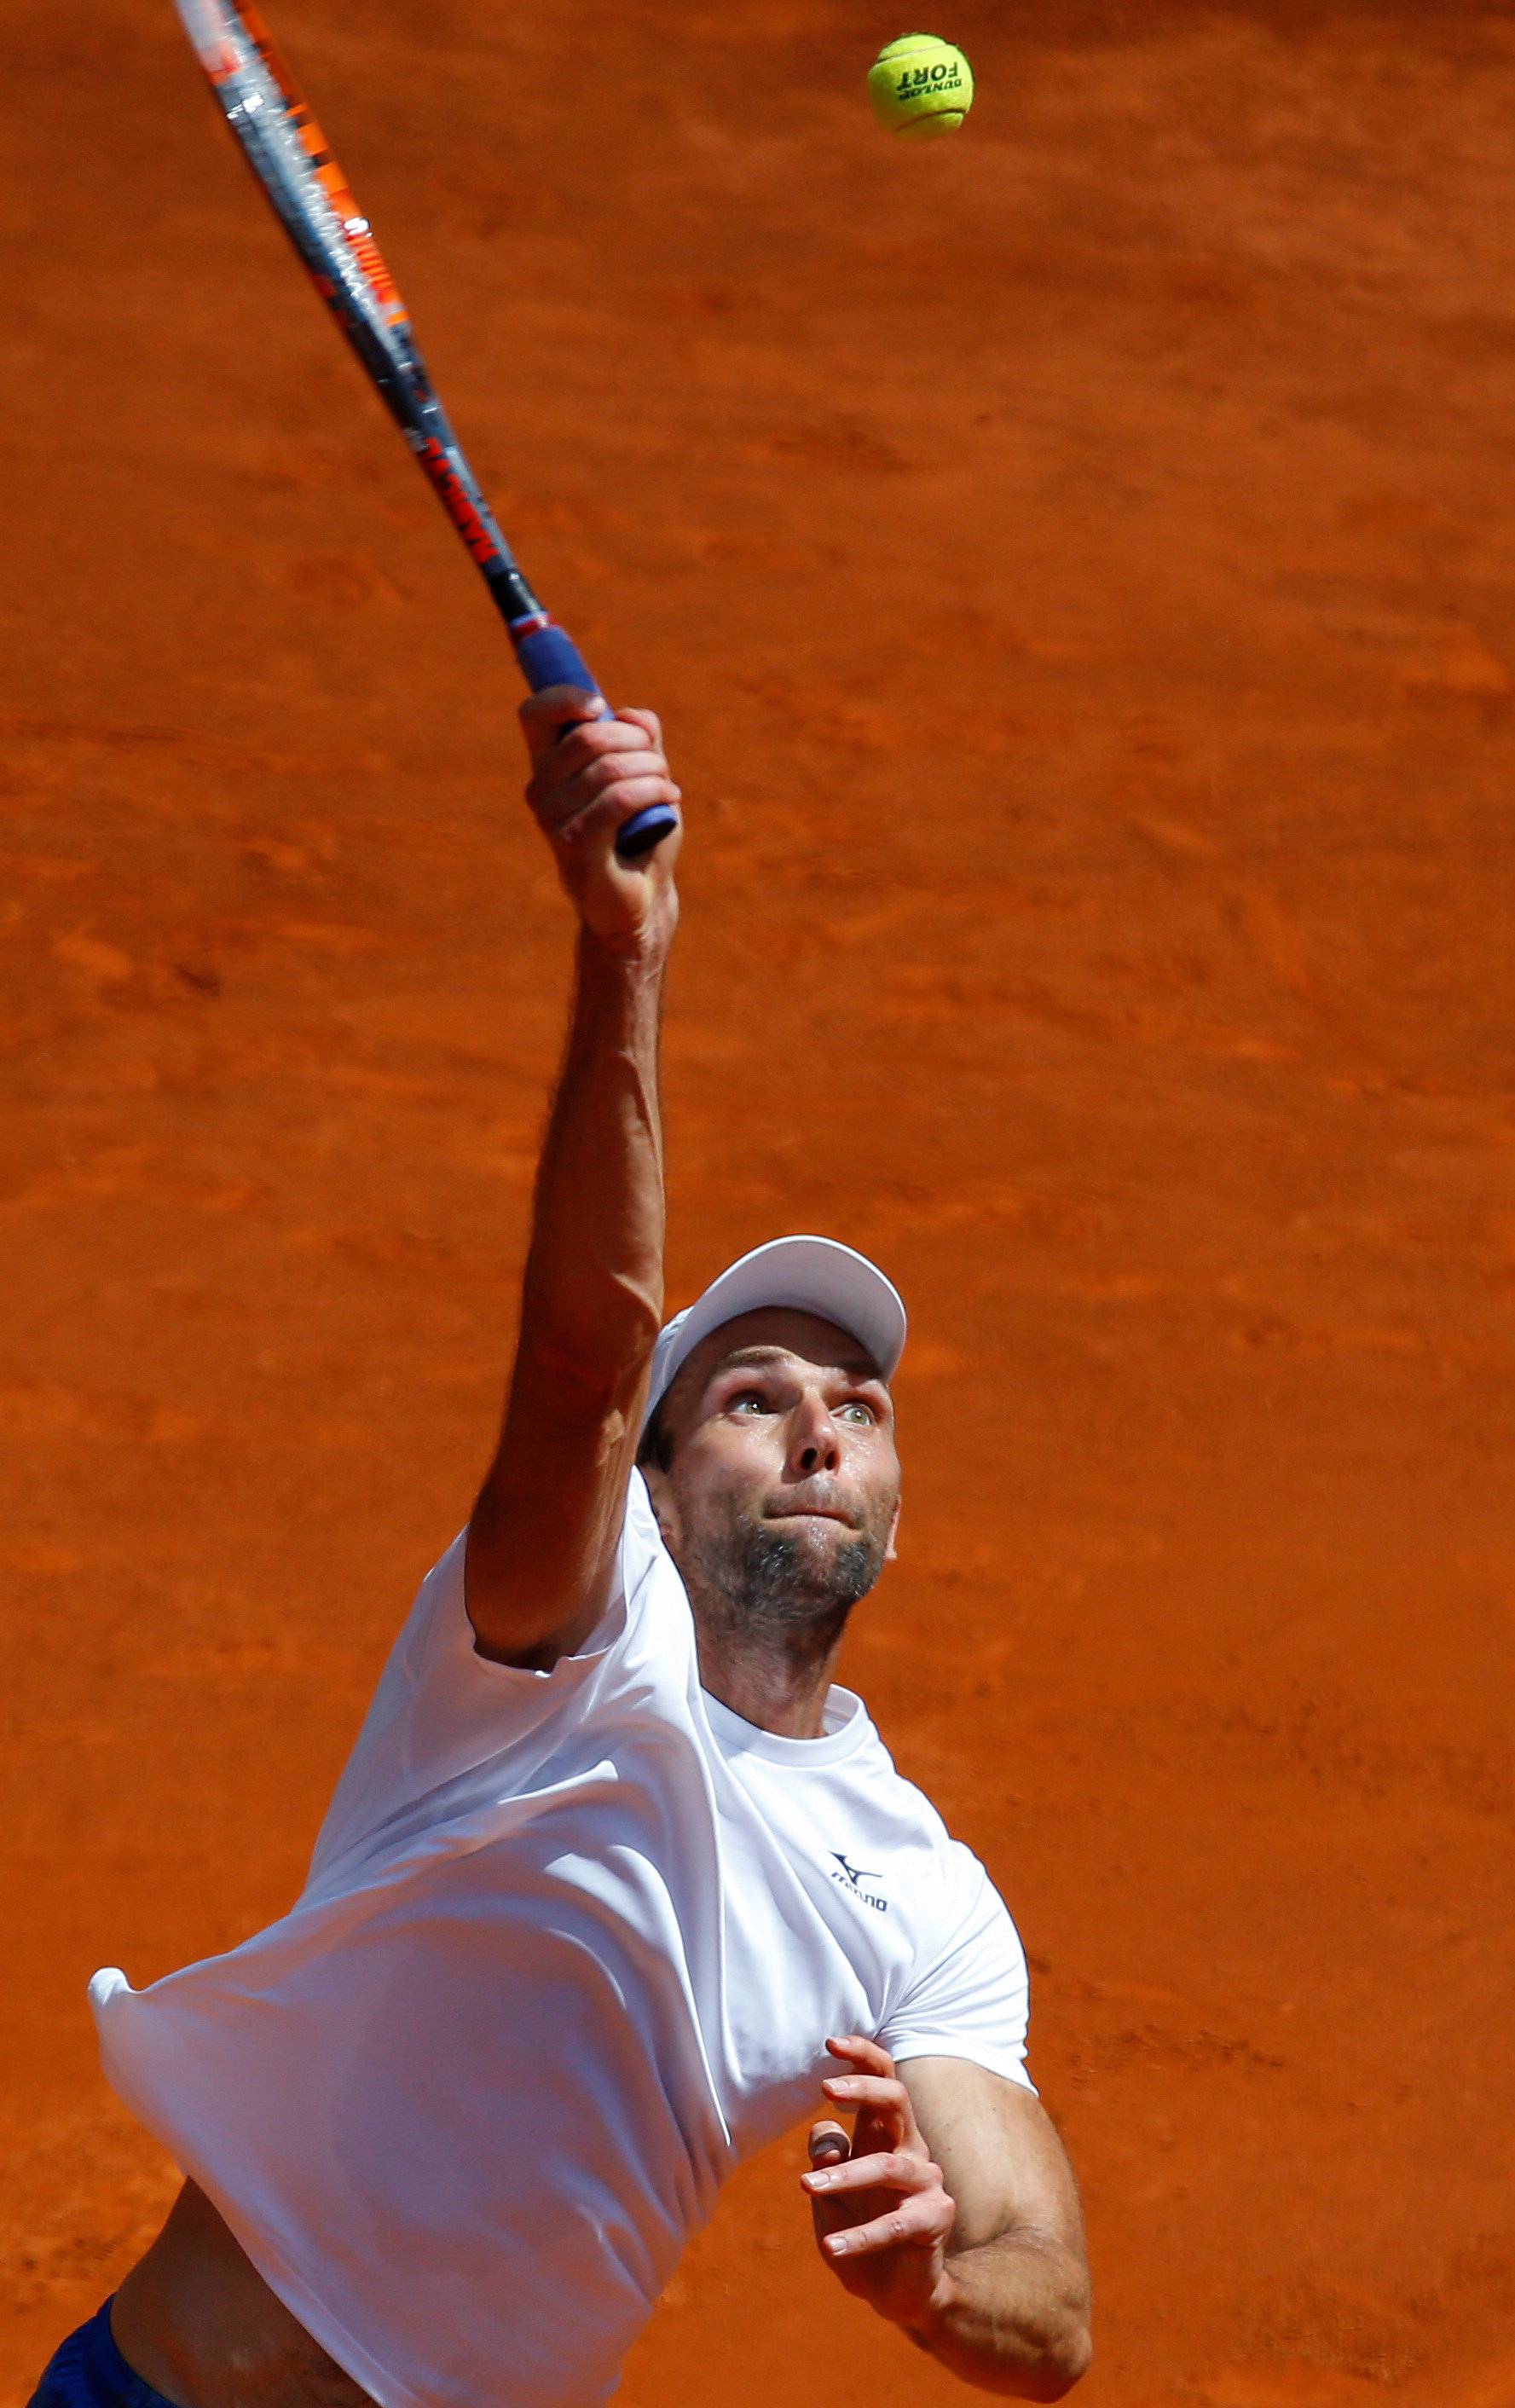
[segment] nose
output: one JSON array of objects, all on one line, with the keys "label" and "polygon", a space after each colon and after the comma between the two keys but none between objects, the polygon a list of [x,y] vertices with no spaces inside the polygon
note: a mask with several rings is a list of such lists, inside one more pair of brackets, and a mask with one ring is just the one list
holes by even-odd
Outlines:
[{"label": "nose", "polygon": [[794,1411],[791,1422],[787,1468],[791,1478],[810,1477],[820,1473],[835,1472],[840,1466],[841,1451],[837,1427],[821,1395],[813,1391],[808,1393]]}]

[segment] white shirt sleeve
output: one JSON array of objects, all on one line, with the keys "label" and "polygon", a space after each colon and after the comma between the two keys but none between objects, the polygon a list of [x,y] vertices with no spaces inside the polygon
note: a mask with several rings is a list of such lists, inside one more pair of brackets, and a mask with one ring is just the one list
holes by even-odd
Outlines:
[{"label": "white shirt sleeve", "polygon": [[922,1962],[878,2037],[897,2062],[925,2055],[965,2058],[1035,2092],[1025,2064],[1030,1990],[1024,1952],[1011,1917],[980,1863],[965,1845],[949,1842],[944,1887],[949,1910],[935,1950]]},{"label": "white shirt sleeve", "polygon": [[466,1532],[461,1532],[425,1579],[393,1648],[317,1841],[310,1876],[316,1881],[353,1844],[416,1802],[546,1737],[547,1727],[577,1709],[592,1678],[614,1677],[616,1658],[642,1635],[657,1585],[671,1648],[681,1637],[665,1581],[655,1585],[650,1575],[664,1552],[641,1474],[633,1474],[621,1541],[602,1614],[579,1649],[545,1672],[504,1665],[479,1654],[464,1595]]}]

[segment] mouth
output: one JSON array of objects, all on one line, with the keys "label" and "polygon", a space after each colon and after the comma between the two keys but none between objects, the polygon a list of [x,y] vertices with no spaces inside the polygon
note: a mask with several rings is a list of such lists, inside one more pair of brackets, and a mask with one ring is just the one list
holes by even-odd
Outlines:
[{"label": "mouth", "polygon": [[778,1512],[770,1512],[764,1517],[770,1522],[824,1520],[847,1528],[853,1527],[850,1520],[837,1510],[824,1507],[803,1507]]}]

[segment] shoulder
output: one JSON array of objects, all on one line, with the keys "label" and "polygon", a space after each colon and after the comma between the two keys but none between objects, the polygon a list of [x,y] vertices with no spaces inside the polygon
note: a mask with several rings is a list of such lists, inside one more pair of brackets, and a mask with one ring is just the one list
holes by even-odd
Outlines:
[{"label": "shoulder", "polygon": [[934,1961],[970,1933],[993,1930],[1018,1955],[1020,1944],[1008,1911],[985,1865],[969,1846],[954,1836],[937,1806],[919,1784],[900,1772],[888,1747],[859,1701],[851,1700],[865,1727],[865,1737],[841,1775],[861,1796],[866,1829],[873,1843],[888,1852],[913,1901],[918,1957]]},{"label": "shoulder", "polygon": [[866,1735],[854,1758],[855,1776],[866,1785],[873,1812],[882,1826],[888,1824],[899,1845],[910,1849],[921,1860],[921,1870],[929,1871],[933,1895],[950,1914],[990,1878],[979,1860],[966,1845],[955,1838],[936,1804],[920,1784],[900,1771],[891,1751],[860,1700],[850,1699],[844,1691],[831,1693],[851,1704],[859,1714]]},{"label": "shoulder", "polygon": [[687,1598],[659,1534],[640,1474],[630,1483],[622,1543],[598,1617],[576,1648],[541,1669],[499,1661],[480,1649],[466,1608],[465,1583],[466,1531],[459,1534],[421,1583],[322,1827],[312,1870],[321,1875],[353,1842],[400,1810],[446,1792],[457,1782],[513,1775],[526,1752],[549,1751],[569,1727],[618,1706],[632,1688],[657,1710],[677,1714],[693,1682],[693,1639]]},{"label": "shoulder", "polygon": [[598,1609],[573,1644],[561,1652],[549,1651],[541,1662],[501,1663],[478,1642],[465,1598],[466,1532],[423,1584],[414,1617],[419,1656],[448,1656],[509,1681],[543,1682],[562,1674],[570,1685],[578,1669],[654,1651],[664,1657],[693,1650],[693,1618],[681,1579],[665,1543],[642,1473],[633,1469],[627,1487],[619,1542]]},{"label": "shoulder", "polygon": [[911,1958],[879,2037],[897,2059],[932,2055],[965,2059],[1020,2086],[1030,2086],[1024,2062],[1029,2013],[1029,1985],[1025,1953],[1015,1923],[986,1866],[971,1848],[952,1835],[938,1809],[921,1788],[899,1774],[881,1742],[878,1743],[877,1796],[893,1827],[909,1876]]}]

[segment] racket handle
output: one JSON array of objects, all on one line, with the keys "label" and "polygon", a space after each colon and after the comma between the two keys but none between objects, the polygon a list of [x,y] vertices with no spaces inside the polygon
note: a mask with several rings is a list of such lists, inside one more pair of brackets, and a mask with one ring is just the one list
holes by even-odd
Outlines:
[{"label": "racket handle", "polygon": [[[561,628],[550,623],[523,636],[516,644],[517,656],[533,693],[556,684],[576,685],[591,693],[599,693],[599,685],[572,638]],[[616,852],[622,860],[636,860],[652,850],[678,825],[678,814],[669,804],[649,806],[622,825],[616,838]]]}]

